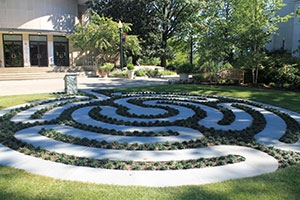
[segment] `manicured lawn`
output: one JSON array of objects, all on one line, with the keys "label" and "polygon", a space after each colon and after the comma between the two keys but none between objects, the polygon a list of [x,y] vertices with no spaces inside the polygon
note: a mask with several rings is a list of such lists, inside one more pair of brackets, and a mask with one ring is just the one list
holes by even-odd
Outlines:
[{"label": "manicured lawn", "polygon": [[63,181],[30,174],[26,172],[8,167],[0,167],[0,196],[2,200],[11,199],[22,199],[26,200],[37,199],[70,199],[74,200],[91,199],[125,199],[123,200],[136,199],[150,200],[157,199],[178,199],[182,200],[201,199],[249,199],[266,200],[299,199],[300,193],[300,165],[296,165],[282,170],[275,173],[263,175],[256,177],[237,180],[227,181],[219,183],[199,186],[190,186],[159,188],[135,187],[130,187],[103,185],[98,185],[94,184],[68,181]]},{"label": "manicured lawn", "polygon": [[[57,180],[50,178],[29,174],[29,173],[9,167],[0,166],[0,200],[13,199],[97,199],[170,199],[237,199],[299,199],[300,193],[300,165],[296,165],[276,172],[276,173],[262,175],[257,177],[228,181],[220,183],[197,186],[190,186],[159,188],[135,187],[128,187],[104,185],[100,185],[87,183]],[[300,113],[300,93],[242,87],[226,86],[185,85],[163,85],[163,86],[123,89],[118,89],[118,91],[145,91],[168,92],[181,92],[186,93],[209,94],[242,98],[271,104],[289,109]],[[0,97],[0,109],[35,100],[53,97],[53,95],[42,94],[44,95],[25,95],[5,97]]]},{"label": "manicured lawn", "polygon": [[143,91],[166,92],[177,92],[198,94],[202,94],[224,96],[233,97],[257,101],[274,105],[292,110],[300,113],[300,92],[294,92],[278,90],[257,88],[249,87],[227,86],[213,85],[198,85],[190,84],[183,85],[177,84],[179,85],[170,85],[152,86],[140,88],[135,88],[125,89],[127,88],[116,89],[119,91]]},{"label": "manicured lawn", "polygon": [[36,101],[44,99],[53,98],[56,96],[52,94],[36,94],[34,95],[19,95],[5,96],[1,96],[0,99],[0,110],[2,109],[16,105],[22,104],[27,102]]}]

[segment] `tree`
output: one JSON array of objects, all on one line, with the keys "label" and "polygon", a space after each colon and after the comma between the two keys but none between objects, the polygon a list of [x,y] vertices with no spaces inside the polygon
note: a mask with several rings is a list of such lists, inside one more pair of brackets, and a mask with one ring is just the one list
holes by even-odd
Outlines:
[{"label": "tree", "polygon": [[[270,40],[270,34],[276,34],[278,27],[278,23],[282,22],[286,22],[291,16],[290,15],[284,16],[279,16],[277,13],[284,5],[282,0],[250,0],[246,2],[239,0],[236,5],[237,10],[234,14],[234,18],[237,22],[236,30],[238,33],[236,41],[237,41],[236,46],[238,47],[238,51],[239,55],[243,60],[246,68],[250,68],[252,72],[252,80],[253,84],[257,84],[259,74],[259,70],[265,57],[265,46]],[[243,59],[245,57],[252,58],[250,59]]]},{"label": "tree", "polygon": [[[74,34],[70,36],[70,39],[74,41],[74,47],[79,49],[84,52],[91,51],[97,53],[98,57],[97,61],[100,62],[101,60],[104,62],[115,62],[119,57],[119,47],[120,41],[119,34],[118,23],[114,21],[110,18],[104,17],[100,17],[96,12],[92,12],[90,16],[90,20],[88,24],[84,25],[78,24],[75,28]],[[137,37],[133,35],[129,35],[127,38],[128,43],[124,45],[124,49],[128,50],[134,55],[140,54],[140,49],[139,42]],[[125,23],[123,26],[123,31],[130,31],[130,24]]]},{"label": "tree", "polygon": [[150,0],[146,1],[142,0],[99,0],[92,9],[97,11],[99,14],[107,17],[111,17],[115,20],[121,20],[133,24],[131,31],[132,34],[136,34],[143,42],[143,49],[146,55],[154,57],[160,56],[161,60],[161,66],[166,67],[166,61],[170,53],[168,46],[167,41],[174,36],[180,25],[185,23],[187,18],[190,14],[191,8],[193,4],[194,0],[164,0],[158,1]]},{"label": "tree", "polygon": [[160,52],[161,66],[166,67],[166,61],[168,57],[168,40],[173,37],[176,33],[180,32],[180,28],[187,24],[190,16],[195,12],[195,6],[197,1],[187,0],[164,0],[160,1],[153,1],[152,4],[157,21],[158,29],[161,35]]},{"label": "tree", "polygon": [[207,61],[216,62],[228,62],[232,64],[237,61],[238,61],[244,69],[251,69],[253,79],[252,81],[255,85],[257,82],[259,69],[262,65],[262,60],[265,59],[264,50],[265,46],[270,39],[270,34],[275,34],[278,26],[278,23],[287,21],[290,16],[279,16],[277,13],[284,5],[281,0],[251,0],[247,1],[239,0],[217,0],[215,1],[207,1],[207,7],[205,7],[199,18],[205,25],[203,30],[198,30],[198,32],[202,31],[201,38],[199,42],[199,54],[203,63]]},{"label": "tree", "polygon": [[194,58],[194,54],[196,50],[196,46],[198,45],[197,41],[201,33],[203,32],[199,31],[203,26],[203,20],[199,20],[200,13],[204,11],[202,10],[206,5],[207,4],[203,1],[192,1],[186,9],[186,11],[188,15],[183,23],[178,24],[175,32],[173,37],[171,38],[171,42],[168,42],[168,45],[170,45],[175,53],[175,57],[186,55],[186,59],[181,63],[188,62],[191,64],[194,64],[195,59]]},{"label": "tree", "polygon": [[233,58],[233,54],[235,39],[236,36],[234,30],[235,23],[232,18],[233,7],[236,0],[217,0],[215,1],[207,1],[206,7],[204,8],[199,17],[199,20],[202,21],[202,26],[198,27],[198,31],[201,35],[198,48],[201,59],[201,64],[208,62],[216,63],[225,62],[230,62]]},{"label": "tree", "polygon": [[[156,50],[157,40],[156,25],[154,25],[155,18],[152,11],[151,12],[150,3],[152,1],[134,0],[98,0],[91,8],[101,16],[112,18],[115,22],[121,20],[122,22],[131,23],[131,28],[128,33],[131,35],[137,35],[140,41],[140,44],[142,48],[142,53],[148,56],[155,56]],[[132,56],[133,64],[137,64],[137,61],[141,55],[141,54],[132,55],[130,51],[128,56]]]}]

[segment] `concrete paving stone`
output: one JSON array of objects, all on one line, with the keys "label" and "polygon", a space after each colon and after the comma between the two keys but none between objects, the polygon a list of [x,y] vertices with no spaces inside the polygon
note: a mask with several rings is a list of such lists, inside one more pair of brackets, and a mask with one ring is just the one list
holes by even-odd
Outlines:
[{"label": "concrete paving stone", "polygon": [[212,183],[232,179],[249,177],[276,171],[278,164],[276,159],[260,151],[244,147],[232,146],[220,146],[210,147],[212,148],[209,152],[213,151],[220,155],[233,154],[231,153],[237,154],[241,153],[247,160],[244,162],[224,166],[205,168],[181,170],[149,171],[139,171],[113,170],[75,166],[56,163],[25,155],[10,149],[0,144],[0,163],[2,164],[9,165],[15,168],[22,169],[32,173],[47,176],[64,180],[69,180],[80,181],[104,184],[122,185],[129,186],[135,185],[137,186],[160,187],[170,186],[193,185]]}]

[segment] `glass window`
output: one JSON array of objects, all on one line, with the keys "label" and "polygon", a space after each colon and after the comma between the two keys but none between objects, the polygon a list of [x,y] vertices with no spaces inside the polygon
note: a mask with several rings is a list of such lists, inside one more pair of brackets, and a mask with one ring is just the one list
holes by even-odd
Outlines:
[{"label": "glass window", "polygon": [[22,35],[16,35],[10,34],[8,35],[3,35],[4,61],[5,67],[22,67],[23,65],[23,52]]},{"label": "glass window", "polygon": [[5,41],[22,41],[22,35],[3,35],[4,42]]},{"label": "glass window", "polygon": [[47,36],[32,35],[30,35],[29,38],[30,41],[45,42],[47,42]]},{"label": "glass window", "polygon": [[54,36],[53,38],[54,42],[68,42],[68,38],[67,38],[63,36]]}]

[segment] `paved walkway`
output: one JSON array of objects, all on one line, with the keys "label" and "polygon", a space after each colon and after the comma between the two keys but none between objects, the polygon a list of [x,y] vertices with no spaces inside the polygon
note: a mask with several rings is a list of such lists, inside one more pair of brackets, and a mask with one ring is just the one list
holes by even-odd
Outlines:
[{"label": "paved walkway", "polygon": [[[105,184],[146,186],[157,187],[204,184],[239,178],[251,177],[262,174],[276,171],[278,167],[278,163],[276,159],[260,151],[245,147],[226,145],[214,146],[205,148],[201,148],[181,150],[159,151],[132,151],[92,148],[65,143],[53,140],[40,135],[38,131],[43,127],[47,129],[53,128],[64,134],[68,134],[77,137],[95,139],[99,141],[106,140],[110,142],[114,141],[134,143],[135,142],[143,143],[148,142],[152,143],[170,141],[171,142],[201,138],[202,134],[198,131],[190,128],[172,126],[158,127],[146,127],[150,131],[158,132],[160,131],[175,130],[181,134],[177,137],[140,137],[110,136],[76,129],[69,127],[53,124],[55,125],[36,126],[16,132],[15,137],[36,146],[40,146],[50,151],[54,151],[71,155],[101,159],[106,158],[120,160],[147,161],[159,161],[182,160],[196,159],[202,157],[206,158],[222,156],[230,154],[239,155],[247,159],[243,162],[222,166],[196,169],[180,170],[148,171],[134,171],[102,169],[67,165],[53,162],[25,155],[10,149],[0,144],[0,164],[7,165],[33,173],[47,176],[64,180],[73,180]],[[216,123],[221,116],[219,111],[210,107],[196,104],[209,114],[205,119],[199,121],[199,124],[204,126],[227,130],[231,128],[239,130],[239,126],[246,127],[251,124],[252,120],[250,115],[239,109],[232,108],[230,103],[219,105],[232,109],[237,118],[232,124],[235,126],[221,126]],[[257,138],[260,142],[275,145],[284,145],[279,143],[278,139],[287,126],[275,115],[259,108],[253,107],[265,115],[267,122],[267,126],[263,131],[257,134]],[[72,114],[73,119],[81,123],[90,124],[96,126],[127,131],[143,131],[145,127],[137,127],[109,124],[97,121],[89,117],[88,112],[93,108],[88,106],[77,110]],[[161,84],[165,84],[165,80],[148,80],[149,82],[142,80],[102,80],[94,79],[102,83],[94,83],[86,81],[79,84],[79,89],[90,89],[96,86],[105,87],[124,87],[130,85]],[[151,112],[153,114],[161,114],[166,111],[162,109],[150,109],[133,105],[127,102],[128,98],[122,98],[116,101],[125,104],[133,112],[139,115]],[[17,114],[11,121],[26,123],[34,123],[30,117],[34,112],[44,107],[50,105],[44,104],[24,111]],[[65,109],[71,105],[66,105],[54,109],[44,115],[40,121],[50,120],[56,118]],[[118,115],[113,107],[101,106],[102,110],[102,114],[112,116],[118,120],[124,120],[124,116]],[[180,112],[176,116],[180,119],[188,118],[193,112],[184,106],[173,107]],[[300,114],[291,112],[290,115],[300,123]],[[300,145],[299,142],[293,145],[293,150],[300,151]],[[168,118],[161,118],[158,120],[175,121],[174,117]],[[99,100],[109,98],[102,95],[98,95]],[[9,111],[9,109],[0,111],[0,116]],[[157,101],[149,101],[146,103],[156,105]],[[215,99],[205,99],[208,101],[215,101]],[[75,104],[85,103],[84,98],[83,101]],[[159,105],[168,105],[167,102]],[[291,146],[285,145],[288,150]],[[128,120],[137,120],[135,119],[125,119]]]},{"label": "paved walkway", "polygon": [[[42,79],[38,80],[29,80],[7,81],[0,81],[0,96],[10,95],[25,94],[52,93],[55,92],[63,92],[65,87],[64,85],[65,83],[63,79]],[[111,78],[91,78],[77,76],[78,89],[92,89],[96,88],[103,89],[112,89],[118,87],[129,87],[146,86],[164,84],[168,84],[168,78],[139,78],[133,79]]]}]

